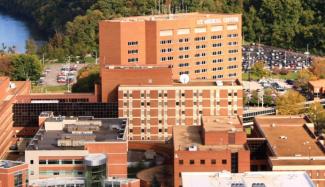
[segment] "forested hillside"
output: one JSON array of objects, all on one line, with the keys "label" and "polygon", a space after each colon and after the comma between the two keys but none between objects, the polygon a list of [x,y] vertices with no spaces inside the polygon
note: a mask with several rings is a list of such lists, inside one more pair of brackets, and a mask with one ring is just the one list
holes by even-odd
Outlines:
[{"label": "forested hillside", "polygon": [[318,54],[325,55],[325,0],[164,0],[68,0],[0,0],[0,7],[12,14],[26,18],[38,24],[39,28],[47,32],[50,38],[45,50],[49,57],[56,57],[62,58],[68,54],[79,55],[84,55],[97,50],[98,46],[98,21],[102,19],[111,19],[115,17],[138,15],[147,15],[158,12],[159,6],[162,13],[167,13],[169,8],[174,12],[178,12],[185,11],[190,12],[194,11],[207,12],[230,12],[243,13],[244,22],[243,28],[245,40],[251,42],[256,42],[260,39],[261,43],[304,51],[307,43],[314,54]]}]

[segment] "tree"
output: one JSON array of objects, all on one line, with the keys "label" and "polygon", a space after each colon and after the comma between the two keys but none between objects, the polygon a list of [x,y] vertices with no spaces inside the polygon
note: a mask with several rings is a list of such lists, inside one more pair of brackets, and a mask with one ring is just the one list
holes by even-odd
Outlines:
[{"label": "tree", "polygon": [[313,61],[312,65],[311,70],[318,78],[325,79],[325,59],[313,59]]},{"label": "tree", "polygon": [[11,56],[7,55],[2,55],[4,56],[0,56],[0,76],[10,76],[10,74],[12,70],[11,61],[12,61]]},{"label": "tree", "polygon": [[40,61],[36,55],[23,54],[21,55],[17,55],[13,56],[13,58],[11,62],[11,65],[13,70],[11,74],[11,78],[16,81],[29,80],[35,81],[39,79],[42,73],[42,65]]},{"label": "tree", "polygon": [[26,53],[29,54],[36,54],[37,50],[37,46],[35,42],[32,38],[29,38],[26,42]]},{"label": "tree", "polygon": [[306,101],[305,97],[300,94],[299,92],[292,90],[288,90],[285,94],[278,97],[277,97],[276,101],[276,105],[277,113],[281,115],[296,115],[304,112],[304,102]]},{"label": "tree", "polygon": [[296,87],[301,89],[302,90],[307,90],[308,88],[308,81],[312,80],[316,80],[317,78],[313,73],[308,70],[304,69],[303,69],[299,71],[297,75],[297,79],[294,84]]},{"label": "tree", "polygon": [[88,66],[80,70],[79,74],[77,78],[77,82],[72,86],[72,92],[80,93],[85,92],[94,92],[94,88],[96,83],[99,83],[100,80],[99,75],[99,65],[88,65]]},{"label": "tree", "polygon": [[273,106],[275,101],[274,102],[273,94],[273,90],[270,88],[268,88],[264,90],[264,96],[263,94],[264,104],[266,106]]},{"label": "tree", "polygon": [[325,127],[325,110],[321,104],[320,102],[313,102],[315,103],[311,104],[307,110],[307,114],[309,117],[313,122],[315,124],[316,130],[317,133],[322,132]]},{"label": "tree", "polygon": [[270,74],[270,72],[264,68],[264,62],[260,61],[257,61],[251,68],[250,72],[257,77],[259,78],[257,79],[260,79]]}]

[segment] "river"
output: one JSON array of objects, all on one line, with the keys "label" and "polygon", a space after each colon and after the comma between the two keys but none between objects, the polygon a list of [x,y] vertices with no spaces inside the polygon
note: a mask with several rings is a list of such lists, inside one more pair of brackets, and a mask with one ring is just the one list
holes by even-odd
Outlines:
[{"label": "river", "polygon": [[38,31],[33,27],[29,24],[28,25],[25,21],[21,20],[0,12],[0,50],[4,49],[3,48],[3,45],[8,47],[12,47],[15,46],[15,51],[18,53],[24,53],[25,51],[26,41],[30,38],[34,39],[37,43],[38,44],[42,43],[44,36],[42,39],[40,32]]}]

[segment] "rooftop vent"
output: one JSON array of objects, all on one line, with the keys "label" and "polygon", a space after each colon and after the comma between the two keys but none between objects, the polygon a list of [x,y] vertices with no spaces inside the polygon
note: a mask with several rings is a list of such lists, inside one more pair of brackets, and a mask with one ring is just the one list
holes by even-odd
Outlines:
[{"label": "rooftop vent", "polygon": [[193,144],[192,145],[188,147],[188,151],[197,151],[197,145]]},{"label": "rooftop vent", "polygon": [[286,136],[280,136],[279,138],[283,140],[287,140],[289,138]]},{"label": "rooftop vent", "polygon": [[272,122],[271,127],[275,127],[276,126],[274,122],[273,124]]}]

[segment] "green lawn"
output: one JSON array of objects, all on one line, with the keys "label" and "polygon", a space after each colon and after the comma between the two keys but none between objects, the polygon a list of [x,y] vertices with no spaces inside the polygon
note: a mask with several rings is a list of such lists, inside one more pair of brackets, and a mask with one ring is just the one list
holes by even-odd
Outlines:
[{"label": "green lawn", "polygon": [[96,60],[96,58],[92,57],[86,57],[84,58],[85,62],[85,63],[94,64],[95,64]]},{"label": "green lawn", "polygon": [[[296,80],[298,75],[297,72],[290,72],[286,75],[282,75],[278,74],[276,75],[272,74],[268,77],[265,78],[283,79],[286,80],[290,79],[292,80]],[[248,81],[248,73],[243,73],[242,77],[243,81]],[[253,80],[257,80],[259,79],[256,75],[252,74],[250,76],[252,81]]]},{"label": "green lawn", "polygon": [[32,88],[32,93],[63,93],[68,91],[68,89],[67,85],[51,86],[45,86],[33,85]]}]

